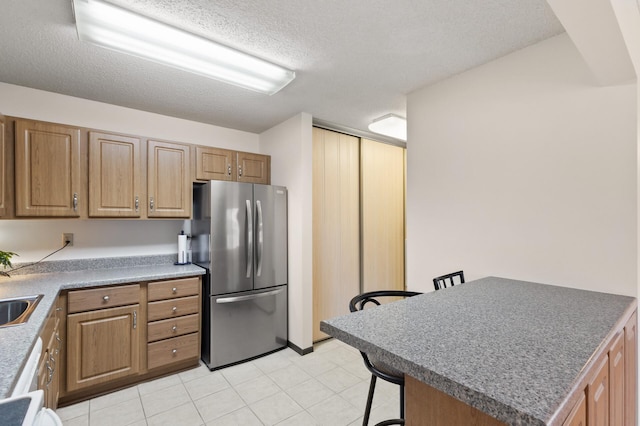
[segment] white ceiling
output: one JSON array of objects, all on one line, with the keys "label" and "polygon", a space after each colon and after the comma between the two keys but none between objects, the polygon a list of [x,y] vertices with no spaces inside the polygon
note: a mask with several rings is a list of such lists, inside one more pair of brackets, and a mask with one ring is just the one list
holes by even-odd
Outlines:
[{"label": "white ceiling", "polygon": [[267,96],[81,42],[76,36],[71,0],[3,0],[0,10],[0,81],[256,133],[260,133],[300,112],[309,112],[314,118],[364,131],[373,119],[391,112],[405,116],[406,95],[416,89],[479,65],[564,31],[545,0],[325,0],[321,1],[305,0],[110,0],[125,7],[264,58],[296,71],[297,78],[279,93]]}]

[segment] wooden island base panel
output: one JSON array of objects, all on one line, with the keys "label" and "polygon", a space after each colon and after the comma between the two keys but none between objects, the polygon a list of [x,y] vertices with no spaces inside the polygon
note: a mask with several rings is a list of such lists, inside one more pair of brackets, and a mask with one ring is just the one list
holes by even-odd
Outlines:
[{"label": "wooden island base panel", "polygon": [[349,344],[405,374],[405,419],[408,426],[637,426],[637,300],[632,297],[581,290],[494,277],[486,278],[327,320],[320,323],[322,331]]},{"label": "wooden island base panel", "polygon": [[[632,315],[620,322],[609,339],[605,340],[593,358],[585,367],[578,380],[574,391],[567,396],[565,403],[558,408],[557,415],[548,424],[563,426],[636,426],[636,407],[637,325],[637,310]],[[413,426],[504,426],[508,423],[501,422],[485,413],[410,376],[405,375],[406,424]],[[537,421],[531,424],[542,424]]]},{"label": "wooden island base panel", "polygon": [[407,426],[506,426],[507,424],[496,419],[483,412],[452,397],[410,376],[405,376],[405,401],[406,407],[405,422]]}]

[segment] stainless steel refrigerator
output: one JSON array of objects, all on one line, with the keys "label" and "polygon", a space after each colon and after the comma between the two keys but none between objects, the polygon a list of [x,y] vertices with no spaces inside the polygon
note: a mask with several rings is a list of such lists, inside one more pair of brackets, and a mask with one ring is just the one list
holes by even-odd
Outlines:
[{"label": "stainless steel refrigerator", "polygon": [[208,270],[203,279],[203,290],[202,359],[211,370],[248,360],[285,347],[288,340],[287,327],[287,191],[285,187],[221,181],[211,181],[205,184],[195,184],[194,189],[194,205],[192,225],[192,246],[194,262]]}]

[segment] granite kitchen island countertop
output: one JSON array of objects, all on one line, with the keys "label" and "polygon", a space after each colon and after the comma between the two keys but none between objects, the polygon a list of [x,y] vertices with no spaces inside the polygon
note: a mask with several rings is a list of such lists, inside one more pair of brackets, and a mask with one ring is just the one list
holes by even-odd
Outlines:
[{"label": "granite kitchen island countertop", "polygon": [[[21,275],[15,275],[9,278],[0,276],[0,299],[42,294],[42,297],[26,324],[0,328],[0,398],[5,398],[9,396],[32,348],[40,335],[47,316],[53,306],[60,291],[74,289],[138,282],[144,282],[201,275],[206,271],[195,265],[173,265],[174,257],[157,258],[142,256],[138,258],[106,259],[93,259],[64,262],[49,262],[49,270],[56,271]],[[86,269],[78,269],[84,266],[91,265]]]},{"label": "granite kitchen island countertop", "polygon": [[637,307],[636,298],[493,277],[479,280],[321,322],[321,330],[390,365],[408,375],[509,425],[553,425],[561,423],[568,413],[576,386],[584,381],[585,367],[602,349],[601,344],[612,335],[622,319],[629,316]]}]

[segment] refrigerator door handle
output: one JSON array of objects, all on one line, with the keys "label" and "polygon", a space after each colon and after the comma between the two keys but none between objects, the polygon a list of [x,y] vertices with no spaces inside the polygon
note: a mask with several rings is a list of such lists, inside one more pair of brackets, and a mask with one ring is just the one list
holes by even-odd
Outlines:
[{"label": "refrigerator door handle", "polygon": [[249,295],[228,297],[216,299],[216,304],[221,304],[239,302],[251,300],[264,297],[280,294],[285,289],[281,288],[279,289]]},{"label": "refrigerator door handle", "polygon": [[247,219],[245,223],[247,239],[246,249],[246,278],[251,278],[251,273],[253,261],[253,222],[252,213],[251,200],[246,200],[246,214]]},{"label": "refrigerator door handle", "polygon": [[261,202],[260,200],[256,200],[257,214],[257,260],[256,277],[261,275],[262,262],[263,254],[263,218]]}]

